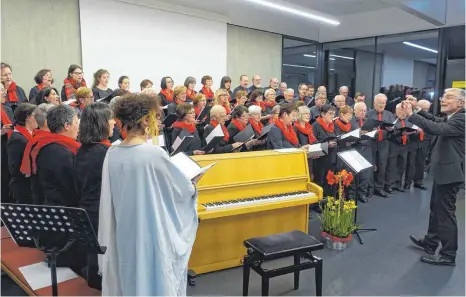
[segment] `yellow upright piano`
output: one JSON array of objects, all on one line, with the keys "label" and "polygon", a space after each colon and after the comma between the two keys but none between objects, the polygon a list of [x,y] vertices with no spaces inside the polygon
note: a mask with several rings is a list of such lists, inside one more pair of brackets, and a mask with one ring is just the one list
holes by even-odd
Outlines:
[{"label": "yellow upright piano", "polygon": [[299,150],[283,150],[279,151],[264,151],[196,156],[192,157],[199,165],[204,166],[218,162],[215,166],[208,170],[198,184],[198,212],[200,223],[188,268],[199,274],[225,269],[242,265],[242,260],[246,252],[242,242],[246,239],[295,230],[308,231],[309,204],[315,203],[321,200],[323,195],[322,188],[310,182],[306,152]]}]

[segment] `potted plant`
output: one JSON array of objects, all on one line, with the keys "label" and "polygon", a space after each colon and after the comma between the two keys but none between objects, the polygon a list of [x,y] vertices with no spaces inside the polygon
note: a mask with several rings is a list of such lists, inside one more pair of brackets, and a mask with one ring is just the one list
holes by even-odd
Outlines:
[{"label": "potted plant", "polygon": [[354,200],[345,200],[344,187],[348,187],[353,180],[353,175],[345,170],[344,169],[336,174],[329,170],[327,176],[328,185],[338,185],[338,196],[337,198],[329,196],[323,209],[321,216],[319,216],[322,226],[322,236],[326,239],[327,247],[338,250],[345,249],[352,238],[352,232],[359,227],[355,225],[354,218],[354,211],[357,207]]}]

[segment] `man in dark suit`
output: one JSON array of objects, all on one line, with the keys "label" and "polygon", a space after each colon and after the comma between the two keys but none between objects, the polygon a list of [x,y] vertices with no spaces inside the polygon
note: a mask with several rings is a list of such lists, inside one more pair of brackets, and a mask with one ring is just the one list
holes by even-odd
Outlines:
[{"label": "man in dark suit", "polygon": [[[423,239],[411,235],[410,238],[414,244],[424,249],[429,255],[421,257],[421,261],[431,264],[455,266],[457,247],[457,223],[455,213],[456,205],[456,197],[460,188],[464,184],[465,142],[465,91],[461,89],[446,89],[440,104],[442,113],[447,114],[446,118],[435,117],[419,108],[415,101],[404,101],[402,105],[409,121],[424,130],[427,134],[438,136],[438,140],[435,144],[432,153],[431,163],[434,180],[431,198],[429,224],[427,233]],[[442,245],[439,254],[434,255],[440,241]]]}]

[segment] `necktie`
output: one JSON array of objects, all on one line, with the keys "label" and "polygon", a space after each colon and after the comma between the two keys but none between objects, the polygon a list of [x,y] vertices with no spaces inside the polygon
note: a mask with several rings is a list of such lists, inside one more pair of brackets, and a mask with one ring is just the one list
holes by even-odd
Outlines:
[{"label": "necktie", "polygon": [[[379,142],[383,140],[383,131],[379,129],[378,136],[378,140]],[[379,121],[383,121],[382,113],[378,113],[378,119]]]},{"label": "necktie", "polygon": [[[406,145],[407,141],[407,137],[408,136],[404,135],[402,137],[402,144],[405,145]],[[405,121],[403,120],[401,120],[401,127],[405,127]]]},{"label": "necktie", "polygon": [[423,140],[424,142],[424,135],[425,137],[424,132],[423,130],[420,130],[420,135],[419,135],[421,143]]},{"label": "necktie", "polygon": [[362,127],[364,122],[363,119],[361,119],[359,120],[360,126],[361,127]]}]

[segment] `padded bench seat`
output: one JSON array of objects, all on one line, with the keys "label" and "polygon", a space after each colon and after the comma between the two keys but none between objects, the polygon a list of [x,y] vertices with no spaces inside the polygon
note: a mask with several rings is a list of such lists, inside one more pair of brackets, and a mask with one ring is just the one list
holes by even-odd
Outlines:
[{"label": "padded bench seat", "polygon": [[[243,276],[243,296],[248,296],[249,278],[249,274],[251,268],[259,274],[262,278],[262,296],[267,296],[269,289],[269,279],[278,276],[290,273],[294,273],[294,288],[296,291],[299,287],[299,271],[308,269],[315,268],[316,292],[317,297],[322,295],[322,270],[323,260],[312,255],[313,251],[323,249],[324,245],[319,241],[313,237],[301,231],[292,231],[290,232],[282,233],[268,236],[248,239],[244,241],[244,245],[247,249],[248,255],[244,257]],[[262,263],[266,261],[287,257],[294,256],[294,264],[290,266],[274,269],[266,270],[261,267]],[[302,256],[310,261],[303,263],[299,262]]]}]

